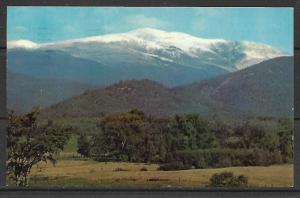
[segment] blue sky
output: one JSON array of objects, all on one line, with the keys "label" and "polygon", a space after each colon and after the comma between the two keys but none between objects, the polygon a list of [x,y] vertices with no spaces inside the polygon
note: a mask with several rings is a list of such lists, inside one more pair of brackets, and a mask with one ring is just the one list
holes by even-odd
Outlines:
[{"label": "blue sky", "polygon": [[206,38],[220,38],[239,41],[244,40],[253,41],[268,44],[291,54],[293,53],[293,8],[143,8],[107,7],[96,8],[88,7],[8,7],[8,23],[7,34],[8,40],[27,39],[39,43],[51,42],[83,37],[113,33],[124,32],[139,28],[148,27],[156,28],[168,31],[175,31],[184,32],[196,36]]}]

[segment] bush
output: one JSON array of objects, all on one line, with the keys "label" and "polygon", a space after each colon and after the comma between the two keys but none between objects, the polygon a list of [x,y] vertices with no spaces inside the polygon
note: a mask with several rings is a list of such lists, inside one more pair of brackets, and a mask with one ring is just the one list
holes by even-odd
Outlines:
[{"label": "bush", "polygon": [[248,185],[248,179],[247,177],[243,175],[240,175],[238,176],[232,181],[231,186],[234,187],[247,187]]},{"label": "bush", "polygon": [[117,168],[112,171],[118,172],[123,171],[129,171],[126,169],[121,168]]},{"label": "bush", "polygon": [[139,170],[142,171],[147,171],[149,170],[145,167],[143,167]]},{"label": "bush", "polygon": [[169,179],[165,179],[156,177],[151,178],[147,179],[147,181],[169,181]]},{"label": "bush", "polygon": [[213,175],[212,176],[210,179],[210,186],[215,187],[245,187],[248,185],[248,181],[247,177],[243,175],[235,176],[234,175],[232,172],[230,172],[224,171],[226,172],[217,173]]}]

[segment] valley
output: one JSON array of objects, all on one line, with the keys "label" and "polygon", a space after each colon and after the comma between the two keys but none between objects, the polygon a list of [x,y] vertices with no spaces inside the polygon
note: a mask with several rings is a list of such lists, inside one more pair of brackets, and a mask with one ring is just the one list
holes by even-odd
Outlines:
[{"label": "valley", "polygon": [[[48,43],[37,43],[27,40],[8,41],[7,68],[7,109],[15,112],[9,114],[11,133],[15,130],[14,126],[36,133],[25,140],[34,140],[35,135],[39,138],[34,146],[39,144],[42,139],[47,145],[49,133],[54,143],[59,143],[54,156],[57,161],[56,166],[40,162],[32,168],[31,176],[31,186],[68,187],[96,187],[111,188],[118,187],[161,188],[199,188],[213,186],[211,177],[222,172],[236,174],[241,183],[232,182],[227,186],[268,187],[289,187],[293,185],[293,137],[294,75],[293,56],[285,53],[269,45],[247,41],[237,41],[202,38],[179,32],[169,32],[152,28],[143,28],[127,32],[103,35]],[[54,160],[51,155],[47,160]]]}]

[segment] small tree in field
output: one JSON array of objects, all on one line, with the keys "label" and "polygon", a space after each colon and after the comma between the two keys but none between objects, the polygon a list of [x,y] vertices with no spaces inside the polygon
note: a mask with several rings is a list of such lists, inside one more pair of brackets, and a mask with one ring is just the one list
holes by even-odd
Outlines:
[{"label": "small tree in field", "polygon": [[29,182],[29,175],[33,166],[42,161],[46,162],[48,161],[55,163],[54,155],[64,148],[65,144],[69,138],[70,127],[66,127],[55,124],[51,121],[49,121],[45,124],[41,125],[38,125],[37,120],[37,112],[33,110],[33,112],[20,116],[15,115],[13,112],[9,113],[8,119],[7,138],[7,168],[8,174],[13,181],[15,182],[16,186],[28,186]]},{"label": "small tree in field", "polygon": [[86,134],[81,133],[77,140],[78,147],[77,150],[78,153],[85,157],[90,157],[90,147],[91,147],[89,138],[85,135]]}]

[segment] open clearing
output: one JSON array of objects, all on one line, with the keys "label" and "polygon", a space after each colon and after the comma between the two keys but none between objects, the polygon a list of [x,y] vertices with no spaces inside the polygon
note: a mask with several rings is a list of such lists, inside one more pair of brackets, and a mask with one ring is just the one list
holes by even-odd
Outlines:
[{"label": "open clearing", "polygon": [[[31,186],[64,187],[99,187],[104,188],[121,187],[144,188],[169,187],[188,187],[192,188],[205,187],[209,182],[209,178],[215,173],[226,171],[231,171],[237,175],[242,174],[248,177],[249,181],[249,186],[254,187],[288,187],[293,186],[293,164],[277,165],[266,167],[235,167],[211,169],[198,169],[175,171],[157,171],[158,165],[156,164],[129,163],[117,162],[98,162],[86,160],[59,160],[56,165],[41,163],[37,166],[35,166],[31,174]],[[147,171],[141,171],[142,168],[147,169]]]}]

